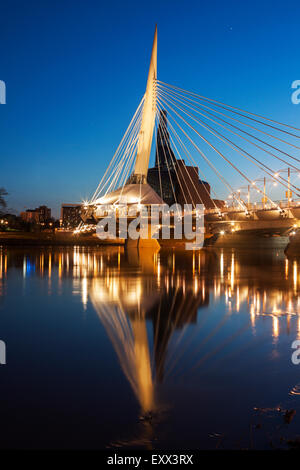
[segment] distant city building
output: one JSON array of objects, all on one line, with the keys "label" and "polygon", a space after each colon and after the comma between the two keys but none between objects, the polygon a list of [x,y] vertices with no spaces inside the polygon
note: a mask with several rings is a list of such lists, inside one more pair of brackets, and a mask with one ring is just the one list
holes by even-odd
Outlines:
[{"label": "distant city building", "polygon": [[197,166],[187,166],[183,159],[177,159],[171,147],[170,137],[167,127],[167,112],[161,109],[156,139],[156,148],[155,167],[148,170],[147,182],[165,202],[166,204],[171,205],[177,202],[179,205],[190,204],[203,204],[207,210],[216,206],[223,206],[225,202],[212,199],[210,193],[210,187],[209,183],[200,179]]},{"label": "distant city building", "polygon": [[21,212],[20,217],[26,222],[31,223],[42,224],[46,224],[51,218],[51,209],[44,205],[42,205],[35,209],[28,209],[24,212]]},{"label": "distant city building", "polygon": [[21,212],[20,215],[23,221],[29,223],[36,223],[37,221],[37,215],[34,209],[29,209],[24,212]]},{"label": "distant city building", "polygon": [[60,217],[61,226],[65,228],[74,228],[78,226],[81,221],[81,209],[82,205],[80,204],[62,204],[61,207],[61,219]]},{"label": "distant city building", "polygon": [[39,223],[45,223],[51,219],[51,209],[44,205],[42,205],[36,209],[36,211],[38,214]]}]

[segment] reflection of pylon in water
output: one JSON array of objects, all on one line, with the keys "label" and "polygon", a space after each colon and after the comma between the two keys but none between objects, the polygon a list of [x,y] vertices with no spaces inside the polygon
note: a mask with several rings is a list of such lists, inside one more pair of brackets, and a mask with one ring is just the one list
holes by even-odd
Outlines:
[{"label": "reflection of pylon in water", "polygon": [[140,405],[141,410],[140,427],[137,437],[127,441],[114,442],[111,446],[141,446],[151,450],[154,435],[153,418],[157,408],[154,396],[154,385],[151,364],[145,316],[140,310],[140,299],[136,298],[137,302],[134,314],[131,306],[131,312],[130,317],[119,303],[113,302],[104,302],[97,297],[99,290],[96,283],[91,291],[91,299],[94,307],[98,314],[101,321],[105,328],[117,355],[121,367]]},{"label": "reflection of pylon in water", "polygon": [[[164,378],[169,343],[175,330],[182,329],[185,324],[196,322],[197,312],[198,307],[207,303],[207,298],[202,298],[202,294],[185,296],[182,289],[172,289],[167,295],[164,290],[160,292],[154,291],[156,284],[150,285],[149,280],[142,284],[140,278],[133,278],[129,276],[125,282],[117,277],[109,281],[110,286],[108,291],[104,280],[94,279],[90,291],[90,297],[94,307],[112,343],[118,357],[121,367],[131,386],[140,404],[143,415],[147,415],[156,408],[154,396],[155,388],[154,373],[152,369],[152,363],[155,367],[155,377],[157,382],[162,383]],[[146,319],[152,321],[153,327],[153,362],[151,357],[146,324]]]},{"label": "reflection of pylon in water", "polygon": [[151,369],[149,349],[146,326],[145,318],[131,321],[134,338],[135,363],[138,392],[138,395],[141,406],[144,413],[149,413],[154,407],[154,402],[152,374]]},{"label": "reflection of pylon in water", "polygon": [[92,289],[90,295],[93,305],[97,312],[102,323],[103,324],[117,354],[121,367],[133,390],[140,404],[142,412],[145,415],[154,409],[154,391],[148,342],[145,317],[138,315],[132,320],[128,316],[121,306],[114,303],[104,303],[97,298],[98,288]]}]

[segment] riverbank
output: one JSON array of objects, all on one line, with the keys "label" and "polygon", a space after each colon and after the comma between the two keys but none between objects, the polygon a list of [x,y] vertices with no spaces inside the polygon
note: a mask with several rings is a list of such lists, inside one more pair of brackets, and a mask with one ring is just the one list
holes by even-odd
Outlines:
[{"label": "riverbank", "polygon": [[[0,232],[0,245],[15,246],[90,246],[94,247],[101,246],[123,246],[126,240],[122,239],[114,239],[102,240],[95,234],[75,234],[72,232],[45,232],[38,232],[34,233],[30,232]],[[185,244],[191,241],[185,239],[179,240],[170,239],[172,240],[159,240],[160,248],[185,250]]]},{"label": "riverbank", "polygon": [[[0,232],[0,245],[9,246],[87,246],[95,247],[102,246],[124,246],[124,240],[113,239],[109,240],[100,240],[96,234],[75,234],[72,232],[48,232],[47,231],[34,233],[28,232]],[[300,233],[294,236],[290,241],[288,237],[261,237],[240,233],[238,234],[226,234],[216,237],[214,236],[205,240],[204,247],[227,248],[236,248],[277,249],[281,249],[285,250],[287,254],[296,256],[300,254]],[[184,250],[187,240],[159,240],[160,248]]]},{"label": "riverbank", "polygon": [[71,232],[45,232],[47,231],[35,233],[27,232],[0,232],[0,245],[19,246],[35,246],[42,245],[65,246],[73,245],[88,246],[117,245],[122,245],[123,241],[107,240],[101,240],[94,234],[83,235],[81,234],[76,235]]}]

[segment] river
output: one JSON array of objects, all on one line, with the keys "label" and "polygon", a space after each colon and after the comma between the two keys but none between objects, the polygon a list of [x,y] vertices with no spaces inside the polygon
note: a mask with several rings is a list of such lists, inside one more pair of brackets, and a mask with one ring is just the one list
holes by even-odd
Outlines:
[{"label": "river", "polygon": [[176,251],[125,251],[123,247],[88,248],[84,247],[42,247],[6,248],[0,248],[0,338],[6,345],[6,364],[0,365],[0,432],[2,448],[61,448],[232,449],[288,448],[299,433],[300,421],[300,366],[292,362],[292,343],[300,337],[299,262],[295,259],[288,259],[282,250],[253,251],[209,248],[198,252]]}]

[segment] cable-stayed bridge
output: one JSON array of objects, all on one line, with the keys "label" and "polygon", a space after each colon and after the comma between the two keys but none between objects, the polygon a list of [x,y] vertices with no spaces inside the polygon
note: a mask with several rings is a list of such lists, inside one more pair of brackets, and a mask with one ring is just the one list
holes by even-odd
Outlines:
[{"label": "cable-stayed bridge", "polygon": [[[167,203],[190,204],[194,207],[198,204],[204,204],[206,234],[215,240],[238,234],[262,234],[269,237],[279,235],[295,235],[300,224],[300,128],[244,110],[161,81],[157,77],[157,28],[155,30],[146,91],[108,167],[91,199],[86,201],[82,215],[83,222],[78,230],[85,230],[87,223],[96,224],[101,206],[108,204],[147,205]],[[154,133],[156,137],[155,166],[149,169],[152,142]]]}]

